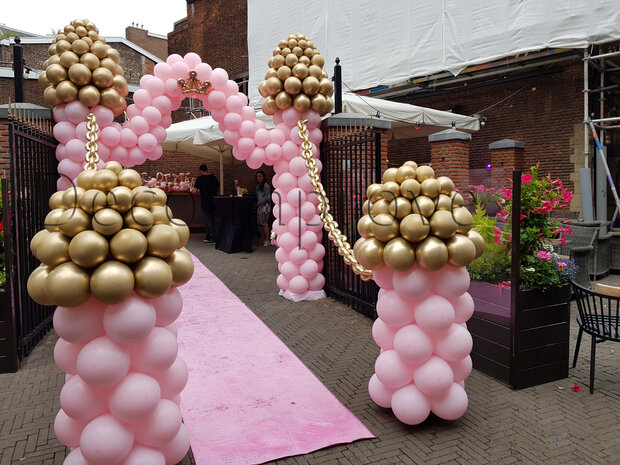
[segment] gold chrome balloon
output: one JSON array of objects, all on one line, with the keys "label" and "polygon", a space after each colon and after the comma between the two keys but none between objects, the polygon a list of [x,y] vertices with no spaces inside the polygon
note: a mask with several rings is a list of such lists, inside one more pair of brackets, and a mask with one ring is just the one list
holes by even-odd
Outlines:
[{"label": "gold chrome balloon", "polygon": [[172,219],[172,212],[170,208],[166,206],[153,205],[150,209],[151,214],[152,213],[154,221],[154,225],[159,224],[166,224],[166,225],[170,224],[170,220]]},{"label": "gold chrome balloon", "polygon": [[428,235],[430,231],[430,224],[428,220],[420,214],[413,213],[407,216],[400,222],[400,233],[404,238],[413,243],[419,242],[425,239]]},{"label": "gold chrome balloon", "polygon": [[420,189],[421,191],[420,183],[415,179],[406,179],[401,183],[400,188],[400,195],[410,200],[412,200],[420,195]]},{"label": "gold chrome balloon", "polygon": [[97,267],[92,274],[90,281],[90,290],[93,296],[99,301],[106,304],[117,304],[128,298],[131,294],[134,288],[134,276],[132,270],[126,264],[113,260],[109,260]]},{"label": "gold chrome balloon", "polygon": [[453,192],[451,196],[453,208],[459,207],[463,207],[464,203],[463,197],[457,192]]},{"label": "gold chrome balloon", "polygon": [[194,263],[189,253],[179,250],[175,250],[166,260],[166,261],[170,268],[172,273],[172,286],[179,286],[185,284],[192,277],[194,270]]},{"label": "gold chrome balloon", "polygon": [[62,215],[66,209],[63,208],[57,208],[50,211],[46,216],[44,222],[44,226],[47,231],[52,232],[56,232],[60,231],[60,226],[62,223]]},{"label": "gold chrome balloon", "polygon": [[435,209],[436,211],[443,210],[452,211],[453,209],[452,200],[448,195],[440,194],[436,200],[435,201]]},{"label": "gold chrome balloon", "polygon": [[434,236],[430,236],[416,246],[416,260],[422,268],[428,271],[434,271],[443,267],[448,262],[448,251],[447,247],[442,240]]},{"label": "gold chrome balloon", "polygon": [[76,85],[81,87],[89,83],[91,79],[91,72],[87,66],[78,62],[77,62],[69,67],[68,75],[71,81]]},{"label": "gold chrome balloon", "polygon": [[456,233],[458,226],[454,219],[453,215],[451,211],[441,210],[442,211],[437,211],[431,216],[429,221],[432,234],[442,239],[447,239],[451,237]]},{"label": "gold chrome balloon", "polygon": [[100,61],[98,57],[92,53],[86,53],[80,56],[80,62],[85,65],[92,71],[100,67]]},{"label": "gold chrome balloon", "polygon": [[93,214],[107,206],[106,195],[101,191],[97,189],[89,189],[80,197],[79,204],[80,208],[89,214]]},{"label": "gold chrome balloon", "polygon": [[440,193],[449,196],[451,195],[455,188],[455,186],[452,180],[449,177],[443,176],[436,178],[440,185]]},{"label": "gold chrome balloon", "polygon": [[139,231],[127,228],[121,230],[114,235],[110,241],[110,254],[117,260],[127,263],[133,263],[143,258],[147,251],[148,245],[146,237]]},{"label": "gold chrome balloon", "polygon": [[405,217],[410,214],[412,210],[411,205],[411,201],[410,201],[404,197],[398,197],[390,202],[389,207],[389,213],[396,218],[401,219]]},{"label": "gold chrome balloon", "polygon": [[294,108],[301,113],[305,112],[309,110],[311,106],[311,101],[309,97],[305,94],[301,93],[294,98],[293,105]]},{"label": "gold chrome balloon", "polygon": [[142,179],[139,173],[134,170],[130,169],[123,169],[118,175],[118,183],[120,186],[124,186],[132,189],[141,185],[142,185]]},{"label": "gold chrome balloon", "polygon": [[458,226],[457,231],[458,233],[466,235],[470,231],[473,226],[473,217],[469,211],[464,207],[458,207],[453,210],[454,219]]},{"label": "gold chrome balloon", "polygon": [[285,65],[284,66],[280,66],[277,70],[276,75],[277,78],[284,82],[285,81],[292,75],[292,71],[290,67],[289,67]]},{"label": "gold chrome balloon", "polygon": [[385,182],[392,181],[392,182],[396,181],[397,168],[389,168],[384,171],[383,176],[383,182]]},{"label": "gold chrome balloon", "polygon": [[50,271],[46,280],[45,291],[46,296],[57,306],[72,307],[83,304],[90,297],[90,291],[89,287],[90,277],[89,273],[72,262],[66,262],[56,267]]},{"label": "gold chrome balloon", "polygon": [[274,115],[278,108],[275,101],[273,97],[269,96],[264,100],[261,108],[264,113],[268,115]]},{"label": "gold chrome balloon", "polygon": [[150,209],[153,204],[155,200],[155,192],[149,188],[145,186],[138,186],[132,190],[132,205],[135,207],[144,207],[142,208]]},{"label": "gold chrome balloon", "polygon": [[163,224],[154,224],[146,235],[146,237],[148,244],[148,253],[153,256],[164,259],[171,255],[179,246],[179,237],[176,231],[171,226]]},{"label": "gold chrome balloon", "polygon": [[119,162],[115,161],[108,161],[103,165],[103,169],[112,171],[114,174],[118,175],[123,169],[123,167]]},{"label": "gold chrome balloon", "polygon": [[373,237],[372,228],[372,220],[369,215],[363,215],[358,221],[357,226],[357,230],[360,236],[364,238]]},{"label": "gold chrome balloon", "polygon": [[184,247],[187,243],[189,239],[190,235],[190,231],[188,226],[183,220],[176,218],[171,218],[170,224],[174,229],[177,233],[179,237],[179,248]]},{"label": "gold chrome balloon", "polygon": [[365,268],[371,270],[380,268],[384,265],[383,252],[384,244],[380,241],[373,237],[364,240],[359,246],[355,256],[361,265]]},{"label": "gold chrome balloon", "polygon": [[172,272],[168,264],[164,260],[154,257],[147,256],[138,262],[134,269],[135,285],[135,289],[138,294],[147,298],[154,298],[163,295],[170,287],[172,283]]},{"label": "gold chrome balloon", "polygon": [[475,258],[480,257],[484,253],[486,246],[485,242],[482,236],[478,232],[472,229],[467,233],[467,236],[471,241],[474,245],[476,250]]},{"label": "gold chrome balloon", "polygon": [[153,216],[150,211],[142,207],[134,207],[129,211],[124,214],[124,222],[127,227],[143,232],[149,231],[153,225],[154,220]]},{"label": "gold chrome balloon", "polygon": [[99,104],[101,97],[99,90],[95,86],[91,85],[85,85],[79,89],[78,93],[78,97],[81,103],[88,107],[93,107]]},{"label": "gold chrome balloon", "polygon": [[56,92],[59,99],[63,102],[67,103],[77,99],[78,97],[78,88],[74,83],[69,80],[65,80],[57,84],[56,88]]},{"label": "gold chrome balloon", "polygon": [[80,62],[80,59],[78,55],[72,51],[67,51],[61,54],[60,57],[60,63],[64,68],[69,69],[73,65]]},{"label": "gold chrome balloon", "polygon": [[388,182],[383,183],[382,194],[383,198],[387,201],[390,202],[399,196],[400,196],[400,185],[395,182],[388,181]]},{"label": "gold chrome balloon", "polygon": [[418,167],[417,163],[416,163],[413,161],[409,160],[409,161],[404,162],[404,165],[406,165],[410,166],[415,169],[419,168]]},{"label": "gold chrome balloon", "polygon": [[71,187],[63,192],[62,197],[63,202],[64,206],[68,209],[77,207],[79,204],[79,200],[85,191],[85,189],[80,187]]},{"label": "gold chrome balloon", "polygon": [[390,215],[388,214],[380,214],[373,217],[372,228],[372,232],[378,241],[387,242],[399,235],[399,221]]},{"label": "gold chrome balloon", "polygon": [[46,73],[45,71],[44,71],[40,73],[38,79],[39,84],[43,87],[47,87],[47,86],[51,85],[51,84],[47,78]]},{"label": "gold chrome balloon", "polygon": [[386,214],[390,212],[389,209],[390,203],[384,199],[382,198],[371,204],[370,209],[371,213],[373,217],[378,215],[381,214]]},{"label": "gold chrome balloon", "polygon": [[44,229],[39,231],[35,234],[31,240],[30,245],[30,249],[34,256],[41,261],[37,251],[39,245],[47,240],[50,233],[48,230]]},{"label": "gold chrome balloon", "polygon": [[60,64],[52,64],[47,66],[46,71],[45,69],[47,79],[51,84],[56,85],[63,81],[67,79],[67,72],[65,68]]},{"label": "gold chrome balloon", "polygon": [[290,95],[285,91],[281,91],[276,95],[275,100],[275,101],[277,108],[281,109],[285,109],[291,106],[293,101]]},{"label": "gold chrome balloon", "polygon": [[362,213],[366,215],[369,214],[369,204],[370,204],[369,200],[365,200],[362,205]]},{"label": "gold chrome balloon", "polygon": [[107,203],[109,207],[121,213],[128,211],[132,206],[132,190],[127,187],[123,186],[118,186],[113,188],[108,192],[107,197]]},{"label": "gold chrome balloon", "polygon": [[385,244],[383,252],[383,260],[387,266],[396,271],[406,271],[413,266],[415,259],[415,247],[406,240],[401,237],[397,237]]},{"label": "gold chrome balloon", "polygon": [[421,184],[425,179],[434,178],[434,171],[431,167],[427,165],[422,165],[424,166],[419,166],[416,170],[416,178]]},{"label": "gold chrome balloon", "polygon": [[106,260],[109,251],[109,247],[107,239],[95,231],[90,230],[81,232],[73,237],[69,245],[69,255],[72,261],[79,266],[85,268],[91,268],[100,264]]},{"label": "gold chrome balloon", "polygon": [[68,251],[69,245],[69,240],[66,236],[59,232],[49,232],[47,235],[39,238],[36,249],[36,256],[42,263],[50,267],[54,267],[70,260]]},{"label": "gold chrome balloon", "polygon": [[428,197],[420,195],[411,201],[412,206],[412,210],[414,213],[418,213],[428,218],[433,214],[435,210],[435,206],[433,200]]},{"label": "gold chrome balloon", "polygon": [[371,204],[376,202],[380,199],[383,198],[382,192],[383,188],[383,184],[376,184],[376,183],[368,186],[366,193],[368,199],[370,200]]},{"label": "gold chrome balloon", "polygon": [[457,234],[446,241],[449,256],[448,263],[453,266],[468,266],[476,257],[476,248],[472,241],[462,234]]},{"label": "gold chrome balloon", "polygon": [[116,174],[111,170],[106,169],[102,169],[95,172],[93,179],[93,187],[107,193],[110,190],[118,185],[118,179]]},{"label": "gold chrome balloon", "polygon": [[64,211],[60,218],[59,230],[66,236],[72,237],[83,231],[91,228],[91,216],[79,208],[71,208]]},{"label": "gold chrome balloon", "polygon": [[97,232],[105,236],[111,236],[120,230],[123,225],[123,219],[119,213],[111,208],[105,208],[95,213],[91,222],[92,228]]},{"label": "gold chrome balloon", "polygon": [[167,196],[165,192],[161,189],[154,187],[150,188],[149,188],[154,194],[155,195],[155,199],[153,205],[162,206],[166,206],[167,200]]},{"label": "gold chrome balloon", "polygon": [[44,100],[49,104],[53,106],[56,106],[61,104],[62,103],[60,99],[57,94],[56,89],[54,85],[49,85],[44,91]]},{"label": "gold chrome balloon", "polygon": [[319,91],[320,83],[318,79],[312,76],[307,76],[302,83],[303,90],[306,95],[311,96],[317,94]]},{"label": "gold chrome balloon", "polygon": [[401,184],[407,179],[416,179],[416,170],[412,166],[408,165],[403,165],[397,169],[396,177],[395,181]]},{"label": "gold chrome balloon", "polygon": [[36,302],[42,305],[52,305],[55,303],[47,296],[46,289],[46,280],[49,274],[49,268],[44,265],[39,265],[30,275],[27,282],[27,291],[31,298]]},{"label": "gold chrome balloon", "polygon": [[421,184],[421,191],[422,195],[426,196],[432,199],[434,199],[439,195],[440,191],[440,184],[438,180],[433,178],[429,178],[424,180]]}]

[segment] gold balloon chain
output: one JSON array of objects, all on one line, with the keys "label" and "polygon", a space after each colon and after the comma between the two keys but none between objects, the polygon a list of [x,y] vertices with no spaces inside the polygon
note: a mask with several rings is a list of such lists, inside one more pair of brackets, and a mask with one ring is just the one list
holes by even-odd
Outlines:
[{"label": "gold balloon chain", "polygon": [[302,154],[313,188],[321,197],[318,207],[321,219],[324,224],[324,228],[328,233],[328,237],[338,248],[339,255],[342,255],[346,264],[352,266],[353,272],[359,275],[363,281],[368,281],[372,279],[372,271],[364,268],[356,259],[345,235],[338,229],[338,225],[329,212],[329,201],[323,186],[320,180],[318,169],[315,161],[312,155],[312,145],[308,138],[307,125],[307,120],[299,120],[297,125],[299,129],[299,136],[302,140]]},{"label": "gold balloon chain", "polygon": [[85,158],[86,162],[84,166],[84,170],[97,170],[97,164],[100,160],[98,153],[98,146],[97,144],[99,127],[98,126],[96,116],[92,113],[87,114],[87,142],[85,146],[87,151]]}]

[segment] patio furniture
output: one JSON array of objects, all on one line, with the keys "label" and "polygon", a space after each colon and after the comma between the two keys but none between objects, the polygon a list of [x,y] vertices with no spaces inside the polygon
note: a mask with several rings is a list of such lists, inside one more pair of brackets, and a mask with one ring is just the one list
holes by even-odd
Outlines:
[{"label": "patio furniture", "polygon": [[[571,248],[592,244],[594,248],[587,258],[587,268],[590,275],[596,278],[608,274],[610,270],[611,254],[611,244],[612,234],[606,232],[605,228],[608,223],[599,221],[580,221],[565,223],[572,228],[573,234],[566,234],[567,244],[562,249],[561,254],[570,255]],[[594,242],[590,241],[595,231],[599,232]]]},{"label": "patio furniture", "polygon": [[[586,288],[575,282],[571,282],[579,313],[577,320],[579,331],[573,361],[573,369],[576,365],[577,359],[583,332],[591,335],[590,378],[590,393],[593,394],[595,368],[596,344],[606,341],[620,342],[620,335],[619,331],[620,319],[620,289],[609,286],[597,285],[597,292]],[[616,295],[604,295],[603,292]]]},{"label": "patio furniture", "polygon": [[611,239],[610,243],[611,247],[610,260],[610,271],[615,272],[620,272],[620,228],[611,228]]},{"label": "patio furniture", "polygon": [[567,240],[565,245],[560,245],[558,249],[558,253],[569,257],[574,260],[576,266],[578,267],[575,279],[578,284],[589,289],[591,288],[590,279],[590,275],[595,266],[589,263],[596,263],[597,259],[595,250],[600,229],[592,227],[585,227],[575,226],[571,224],[573,231],[572,235],[567,235]]}]

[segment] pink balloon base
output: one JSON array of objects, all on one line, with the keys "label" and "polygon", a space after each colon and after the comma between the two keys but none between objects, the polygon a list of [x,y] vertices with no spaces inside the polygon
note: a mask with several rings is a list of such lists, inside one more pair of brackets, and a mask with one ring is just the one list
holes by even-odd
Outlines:
[{"label": "pink balloon base", "polygon": [[466,321],[473,315],[474,305],[473,300],[467,292],[469,285],[469,276],[465,268],[447,265],[437,271],[425,271],[417,263],[407,272],[394,272],[386,266],[373,272],[374,279],[381,288],[377,304],[378,317],[373,326],[372,332],[374,340],[381,348],[381,352],[375,363],[375,373],[369,381],[369,393],[373,401],[379,406],[392,409],[394,414],[401,422],[412,425],[422,423],[432,412],[443,419],[454,420],[462,416],[467,411],[468,401],[463,382],[471,374],[472,364],[470,354],[472,347],[472,338],[466,327]]}]

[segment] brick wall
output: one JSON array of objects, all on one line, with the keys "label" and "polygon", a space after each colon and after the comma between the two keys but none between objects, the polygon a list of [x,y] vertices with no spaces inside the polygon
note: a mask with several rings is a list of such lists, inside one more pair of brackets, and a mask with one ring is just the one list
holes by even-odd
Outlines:
[{"label": "brick wall", "polygon": [[470,158],[470,141],[458,140],[446,140],[444,141],[431,142],[431,154],[432,168],[434,169],[436,177],[443,176],[449,176],[457,188],[461,191],[465,191],[470,182],[469,170]]},{"label": "brick wall", "polygon": [[225,69],[232,78],[249,70],[247,50],[247,11],[246,0],[198,0],[187,5],[187,19],[176,23],[174,31],[168,34],[168,52],[183,55],[189,52],[194,52],[200,55],[202,59],[213,67],[220,67]]},{"label": "brick wall", "polygon": [[0,178],[8,178],[10,174],[10,154],[9,149],[10,149],[8,124],[8,120],[0,120]]},{"label": "brick wall", "polygon": [[161,59],[166,60],[168,53],[168,44],[167,39],[150,34],[148,30],[129,26],[125,30],[125,35],[126,39],[141,47]]}]

